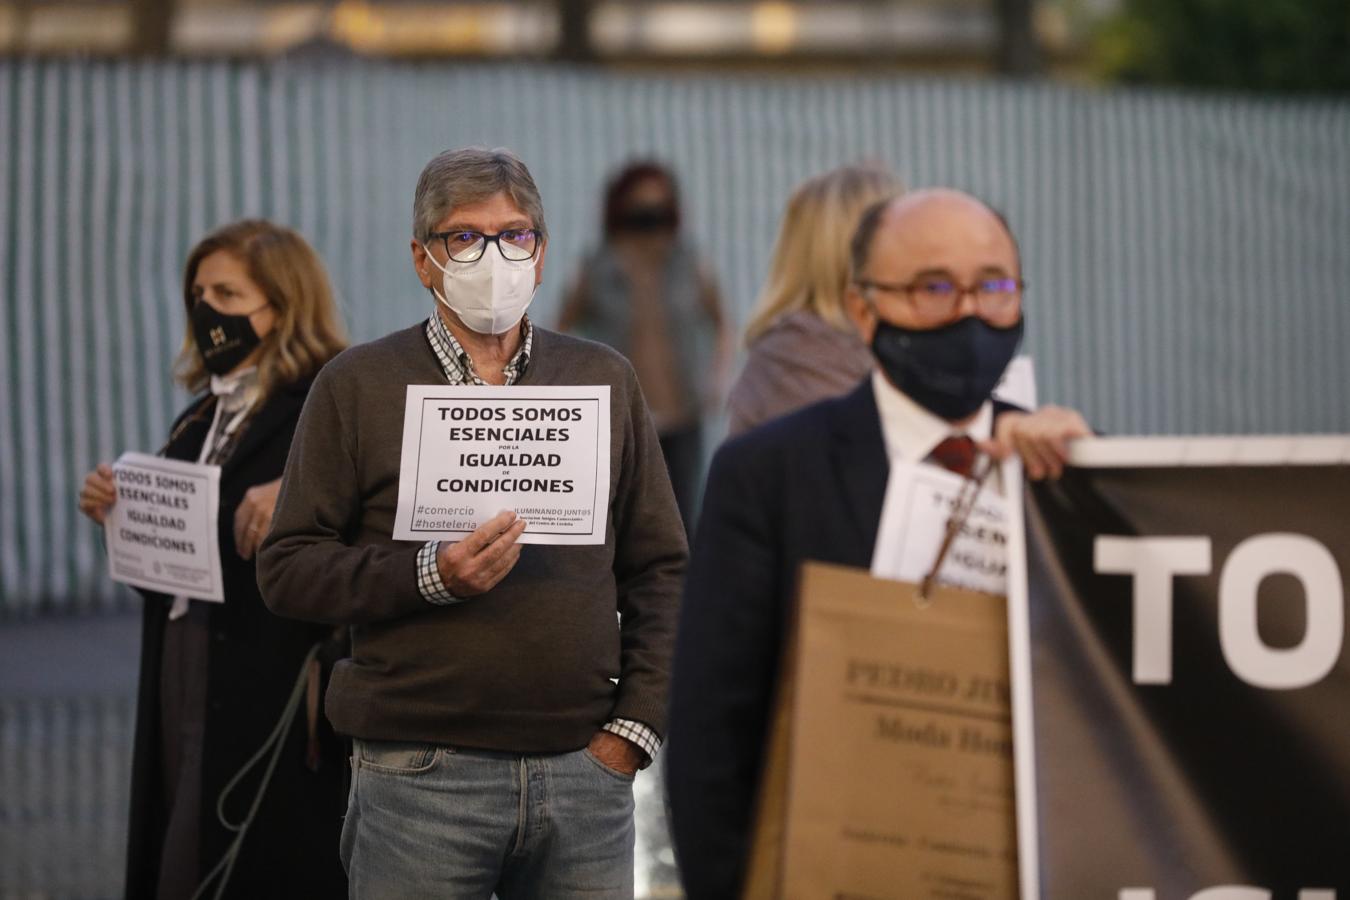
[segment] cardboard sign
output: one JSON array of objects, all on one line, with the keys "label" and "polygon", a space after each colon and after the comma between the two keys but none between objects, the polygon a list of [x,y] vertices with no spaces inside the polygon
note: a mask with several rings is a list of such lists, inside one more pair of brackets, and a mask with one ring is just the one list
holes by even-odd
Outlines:
[{"label": "cardboard sign", "polygon": [[755,898],[865,897],[916,900],[963,897],[999,900],[1018,897],[1018,878],[1006,605],[1001,597],[939,585],[927,605],[916,603],[916,585],[875,579],[860,571],[809,562],[802,569],[798,607],[762,785],[746,895]]}]

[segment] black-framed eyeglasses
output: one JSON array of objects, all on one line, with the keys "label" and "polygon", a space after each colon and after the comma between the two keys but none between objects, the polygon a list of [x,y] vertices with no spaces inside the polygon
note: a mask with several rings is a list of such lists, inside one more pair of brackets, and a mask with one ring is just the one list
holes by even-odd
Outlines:
[{"label": "black-framed eyeglasses", "polygon": [[971,285],[962,285],[954,279],[940,275],[922,276],[904,284],[888,283],[859,278],[856,283],[860,288],[904,295],[918,315],[929,321],[946,320],[956,316],[963,296],[972,295],[980,317],[998,321],[1014,318],[1020,309],[1022,295],[1027,285],[1025,281],[1017,278],[997,277],[982,279]]},{"label": "black-framed eyeglasses", "polygon": [[540,244],[540,234],[535,228],[510,229],[494,234],[465,230],[457,230],[442,232],[433,232],[430,237],[440,239],[450,260],[463,263],[470,263],[480,259],[488,243],[496,243],[499,251],[505,259],[512,261],[526,261],[534,258]]}]

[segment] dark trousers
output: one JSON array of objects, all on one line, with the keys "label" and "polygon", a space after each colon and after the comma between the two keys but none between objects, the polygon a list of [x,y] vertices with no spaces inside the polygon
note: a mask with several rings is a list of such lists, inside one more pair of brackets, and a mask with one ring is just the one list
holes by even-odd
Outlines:
[{"label": "dark trousers", "polygon": [[703,458],[702,429],[699,423],[682,429],[660,434],[660,444],[687,536],[692,534],[701,483]]}]

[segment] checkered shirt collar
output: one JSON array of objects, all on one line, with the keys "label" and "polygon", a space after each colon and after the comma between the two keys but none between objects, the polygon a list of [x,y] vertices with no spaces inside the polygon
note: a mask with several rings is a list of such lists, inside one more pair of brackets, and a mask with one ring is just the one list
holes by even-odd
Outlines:
[{"label": "checkered shirt collar", "polygon": [[[452,385],[472,384],[481,386],[488,384],[475,371],[471,358],[447,327],[438,312],[434,311],[426,324],[426,335],[439,361],[448,381]],[[527,315],[520,324],[523,339],[520,348],[504,368],[505,384],[514,384],[524,373],[532,353],[533,324]]]}]

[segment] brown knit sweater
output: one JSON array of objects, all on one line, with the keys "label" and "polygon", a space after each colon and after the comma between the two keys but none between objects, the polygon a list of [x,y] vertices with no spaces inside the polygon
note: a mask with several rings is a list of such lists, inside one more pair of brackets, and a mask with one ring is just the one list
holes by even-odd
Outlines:
[{"label": "brown knit sweater", "polygon": [[420,325],[343,352],[322,370],[310,392],[295,435],[271,531],[260,552],[257,577],[269,609],[286,617],[352,625],[353,656],[337,665],[326,698],[327,715],[339,732],[366,739],[419,741],[524,753],[564,752],[580,748],[611,717],[634,719],[663,733],[671,654],[687,545],[659,445],[631,366],[617,353],[601,345],[535,328],[532,357],[518,385],[611,385],[610,511],[605,544],[589,546],[525,545],[514,569],[493,590],[452,606],[432,606],[419,593],[415,568],[419,544],[391,539],[397,499],[406,386],[444,383],[445,377]]}]

